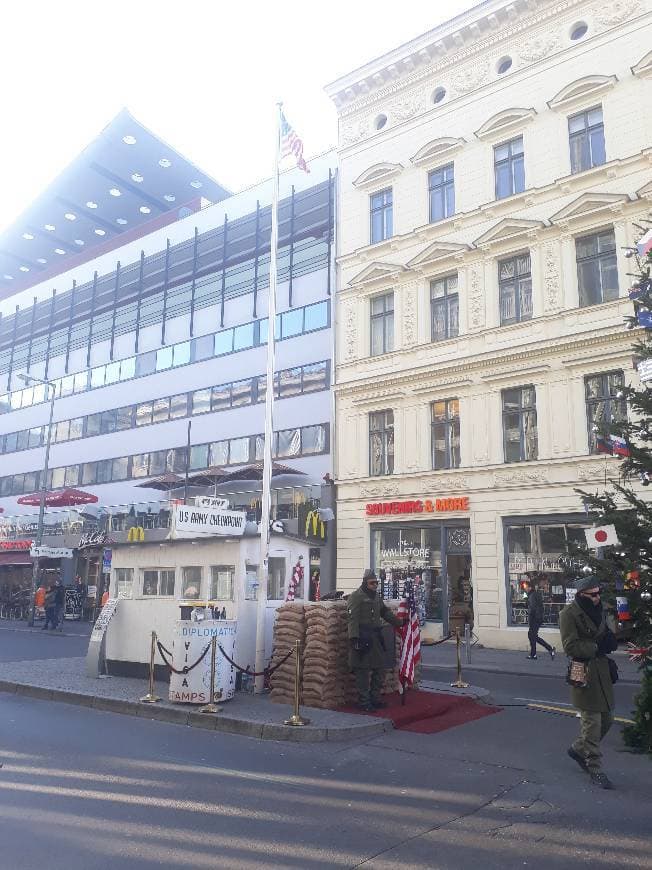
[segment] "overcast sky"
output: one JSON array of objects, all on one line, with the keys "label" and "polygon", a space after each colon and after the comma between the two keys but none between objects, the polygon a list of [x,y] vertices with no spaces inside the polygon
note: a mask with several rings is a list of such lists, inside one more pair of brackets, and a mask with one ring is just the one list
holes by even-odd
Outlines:
[{"label": "overcast sky", "polygon": [[336,144],[336,113],[322,88],[338,77],[475,5],[471,0],[446,0],[436,3],[385,0],[335,0],[318,4],[305,1],[282,3],[205,0],[112,0],[104,4],[87,0],[30,0],[5,0],[2,12],[3,37],[0,58],[1,143],[0,148],[0,231],[6,227],[124,106],[141,122],[234,192],[271,175],[273,158],[274,104],[282,98],[287,116],[303,140],[306,156],[315,155]]}]

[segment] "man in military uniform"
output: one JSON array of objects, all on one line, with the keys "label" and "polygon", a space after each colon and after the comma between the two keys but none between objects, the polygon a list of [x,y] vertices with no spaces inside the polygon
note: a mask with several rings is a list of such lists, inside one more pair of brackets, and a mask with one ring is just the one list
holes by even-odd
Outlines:
[{"label": "man in military uniform", "polygon": [[616,638],[607,626],[600,598],[600,586],[594,575],[582,577],[576,584],[577,593],[574,600],[560,612],[560,630],[564,651],[569,657],[586,663],[586,686],[573,686],[571,691],[573,706],[579,711],[581,720],[580,736],[568,750],[568,754],[585,771],[590,775],[592,782],[602,788],[609,789],[614,787],[601,768],[602,754],[599,745],[614,721],[614,696],[608,654],[617,648]]},{"label": "man in military uniform", "polygon": [[403,624],[384,604],[378,593],[378,580],[374,571],[366,568],[361,586],[348,597],[348,631],[350,644],[349,657],[349,664],[355,676],[360,708],[366,711],[387,707],[380,697],[383,682],[384,662],[384,650],[382,634],[383,620],[398,628]]}]

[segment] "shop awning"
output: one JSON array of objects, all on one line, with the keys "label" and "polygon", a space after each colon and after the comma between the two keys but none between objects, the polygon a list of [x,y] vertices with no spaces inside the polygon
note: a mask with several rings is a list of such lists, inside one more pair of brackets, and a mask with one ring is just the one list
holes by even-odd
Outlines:
[{"label": "shop awning", "polygon": [[0,552],[0,566],[19,565],[32,565],[32,560],[29,551],[7,551],[5,552]]}]

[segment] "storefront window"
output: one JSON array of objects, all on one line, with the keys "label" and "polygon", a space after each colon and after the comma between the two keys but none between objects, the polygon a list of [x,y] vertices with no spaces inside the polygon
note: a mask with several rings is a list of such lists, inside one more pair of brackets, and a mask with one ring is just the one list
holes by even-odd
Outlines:
[{"label": "storefront window", "polygon": [[[590,524],[546,521],[520,524],[512,523],[506,524],[506,551],[508,586],[508,614],[511,625],[526,625],[528,620],[525,586],[527,581],[532,581],[541,593],[544,604],[544,624],[558,625],[560,612],[566,603],[566,589],[569,582],[567,571],[569,564],[569,545],[585,542],[584,530]],[[575,594],[571,585],[571,594]]]},{"label": "storefront window", "polygon": [[[413,527],[372,529],[371,535],[372,547],[372,566],[375,570],[384,572],[387,597],[399,597],[400,576],[403,571],[417,576],[419,581],[423,583],[423,599],[425,607],[425,618],[433,620],[442,620],[444,607],[443,598],[442,563],[442,527],[438,525],[427,527]],[[392,584],[398,584],[396,589],[392,589]]]}]

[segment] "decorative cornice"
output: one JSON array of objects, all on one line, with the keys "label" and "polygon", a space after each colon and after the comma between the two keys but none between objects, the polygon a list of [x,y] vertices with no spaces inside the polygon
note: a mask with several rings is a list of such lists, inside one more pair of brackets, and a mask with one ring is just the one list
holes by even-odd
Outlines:
[{"label": "decorative cornice", "polygon": [[641,77],[648,77],[652,76],[652,51],[650,51],[635,65],[631,67],[631,71],[634,76]]},{"label": "decorative cornice", "polygon": [[423,146],[410,158],[410,162],[414,165],[420,167],[432,165],[436,163],[447,161],[451,156],[462,148],[466,143],[465,138],[444,137],[440,137],[429,142]]},{"label": "decorative cornice", "polygon": [[565,226],[576,220],[602,213],[609,212],[618,214],[622,212],[624,204],[630,202],[628,194],[614,194],[586,192],[550,217],[551,224]]},{"label": "decorative cornice", "polygon": [[375,164],[366,170],[352,182],[353,186],[357,189],[365,189],[383,185],[388,181],[397,176],[403,169],[402,164],[398,163],[383,162]]},{"label": "decorative cornice", "polygon": [[537,113],[534,108],[510,108],[502,111],[494,115],[485,122],[474,134],[478,139],[485,141],[492,141],[497,140],[514,131],[519,130],[526,124],[532,121]]},{"label": "decorative cornice", "polygon": [[474,246],[481,248],[488,247],[496,243],[510,241],[521,238],[527,238],[532,232],[536,233],[547,225],[542,221],[509,218],[505,218],[499,222],[492,228],[474,240]]},{"label": "decorative cornice", "polygon": [[608,90],[614,87],[618,80],[615,75],[608,76],[602,75],[590,75],[579,79],[562,88],[548,103],[550,110],[561,110],[565,111],[578,104],[590,102]]},{"label": "decorative cornice", "polygon": [[363,287],[380,282],[390,282],[394,280],[398,274],[405,271],[405,266],[398,264],[394,264],[378,262],[373,262],[354,277],[348,283],[350,287]]},{"label": "decorative cornice", "polygon": [[407,262],[407,267],[414,270],[420,271],[425,267],[459,258],[472,249],[469,245],[449,242],[434,242],[429,245],[420,253]]}]

